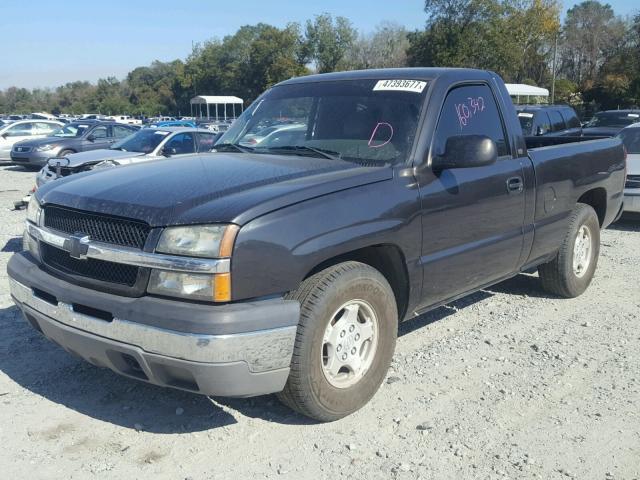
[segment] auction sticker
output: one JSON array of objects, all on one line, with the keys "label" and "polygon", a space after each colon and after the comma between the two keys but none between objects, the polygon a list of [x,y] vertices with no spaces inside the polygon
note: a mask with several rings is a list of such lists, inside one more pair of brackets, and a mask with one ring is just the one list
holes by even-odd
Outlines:
[{"label": "auction sticker", "polygon": [[427,81],[409,80],[379,80],[374,87],[372,91],[403,91],[417,93],[422,93],[427,84]]}]

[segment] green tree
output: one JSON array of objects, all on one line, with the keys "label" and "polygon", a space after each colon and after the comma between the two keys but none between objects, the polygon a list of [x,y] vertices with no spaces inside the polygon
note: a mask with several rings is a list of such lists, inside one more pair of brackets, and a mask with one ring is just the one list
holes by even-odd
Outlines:
[{"label": "green tree", "polygon": [[346,51],[344,62],[345,68],[350,69],[389,68],[407,66],[407,49],[409,45],[408,34],[407,30],[402,26],[398,24],[389,22],[385,22],[376,27],[373,33],[360,35],[353,43],[350,49]]},{"label": "green tree", "polygon": [[620,19],[616,18],[612,7],[608,4],[602,4],[595,0],[587,0],[569,9],[564,23],[561,53],[561,62],[560,71],[571,80],[584,87],[595,80],[596,76],[611,50],[621,43],[625,29]]},{"label": "green tree", "polygon": [[301,47],[301,60],[314,62],[317,72],[322,73],[336,71],[343,66],[346,53],[350,50],[357,37],[357,32],[349,20],[344,17],[336,17],[335,21],[329,13],[316,16],[314,20],[308,20],[306,24],[305,37]]}]

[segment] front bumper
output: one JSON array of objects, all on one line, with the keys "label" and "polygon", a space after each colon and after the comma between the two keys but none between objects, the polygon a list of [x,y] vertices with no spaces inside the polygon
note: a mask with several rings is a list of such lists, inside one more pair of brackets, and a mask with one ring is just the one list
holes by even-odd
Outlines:
[{"label": "front bumper", "polygon": [[49,158],[56,157],[60,150],[60,148],[56,148],[48,151],[38,151],[33,149],[28,152],[17,152],[14,150],[11,151],[11,160],[13,164],[21,165],[44,166]]},{"label": "front bumper", "polygon": [[[245,397],[281,391],[288,376],[299,314],[299,303],[276,299],[218,306],[204,305],[150,297],[128,298],[87,289],[69,284],[40,270],[27,254],[16,254],[10,260],[8,268],[11,296],[33,327],[66,350],[98,366],[107,367],[120,374],[162,386],[177,388],[207,395]],[[112,318],[103,314],[112,312]]]},{"label": "front bumper", "polygon": [[633,212],[640,213],[640,188],[626,188],[624,191],[624,212]]}]

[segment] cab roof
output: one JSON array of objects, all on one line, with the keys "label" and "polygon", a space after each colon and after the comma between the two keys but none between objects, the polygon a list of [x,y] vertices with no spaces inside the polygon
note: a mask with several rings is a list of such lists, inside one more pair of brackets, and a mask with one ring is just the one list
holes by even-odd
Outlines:
[{"label": "cab roof", "polygon": [[293,84],[350,80],[388,80],[392,79],[409,80],[418,80],[429,81],[437,78],[446,76],[456,80],[490,79],[493,74],[488,71],[475,69],[457,68],[417,67],[410,68],[392,68],[361,70],[316,74],[293,78],[279,83],[278,86]]}]

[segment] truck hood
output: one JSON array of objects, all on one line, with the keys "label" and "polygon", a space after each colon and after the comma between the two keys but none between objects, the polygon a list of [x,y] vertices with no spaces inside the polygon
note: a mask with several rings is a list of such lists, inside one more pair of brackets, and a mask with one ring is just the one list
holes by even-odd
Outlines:
[{"label": "truck hood", "polygon": [[69,167],[77,167],[86,164],[90,164],[108,160],[112,160],[116,161],[129,159],[145,155],[144,153],[138,152],[132,152],[110,149],[101,149],[95,150],[71,154],[66,157],[69,161]]},{"label": "truck hood", "polygon": [[28,146],[33,148],[37,147],[41,145],[50,144],[63,145],[73,140],[78,140],[80,137],[42,137],[44,138],[29,139],[21,141],[20,145],[24,146]]},{"label": "truck hood", "polygon": [[148,163],[147,162],[78,174],[47,184],[37,190],[37,198],[43,204],[54,204],[87,211],[137,219],[155,226],[226,222],[242,224],[268,212],[315,197],[358,186],[391,179],[393,175],[392,167],[366,167],[350,162],[312,157],[233,153],[212,153],[205,155],[196,155]]}]

